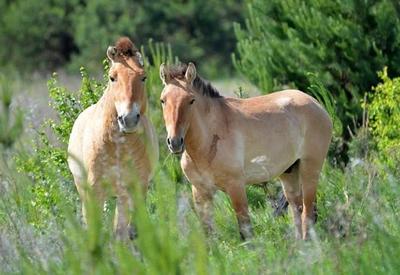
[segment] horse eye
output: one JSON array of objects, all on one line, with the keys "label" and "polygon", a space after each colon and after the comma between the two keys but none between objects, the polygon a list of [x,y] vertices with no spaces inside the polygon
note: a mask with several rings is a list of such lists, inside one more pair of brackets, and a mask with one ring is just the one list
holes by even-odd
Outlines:
[{"label": "horse eye", "polygon": [[116,78],[115,80],[115,77],[110,76],[110,80],[113,82],[115,82]]},{"label": "horse eye", "polygon": [[192,105],[195,101],[195,99],[193,99],[190,101],[190,105]]},{"label": "horse eye", "polygon": [[148,78],[146,76],[142,78],[142,82],[143,82]]}]

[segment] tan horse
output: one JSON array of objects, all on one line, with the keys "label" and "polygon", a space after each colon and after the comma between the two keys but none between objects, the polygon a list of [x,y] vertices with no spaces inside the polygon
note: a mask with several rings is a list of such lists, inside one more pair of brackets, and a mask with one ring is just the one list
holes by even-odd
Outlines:
[{"label": "tan horse", "polygon": [[107,55],[111,63],[109,74],[109,83],[103,95],[98,102],[82,112],[74,123],[69,142],[68,150],[69,156],[68,161],[74,180],[82,201],[82,209],[84,221],[86,222],[87,200],[87,186],[91,187],[95,197],[102,207],[107,195],[107,189],[111,189],[117,197],[116,210],[114,221],[114,228],[118,237],[125,240],[131,231],[128,211],[133,207],[128,184],[137,179],[145,192],[153,173],[155,165],[158,160],[158,143],[154,127],[146,116],[147,99],[144,88],[144,82],[146,78],[141,55],[135,46],[127,37],[119,39],[115,46],[110,46],[107,51]]},{"label": "tan horse", "polygon": [[237,216],[240,232],[243,239],[251,237],[252,232],[245,189],[246,184],[265,182],[279,176],[292,210],[296,229],[296,237],[306,239],[309,235],[310,224],[314,222],[314,208],[318,178],[331,141],[332,124],[328,114],[315,99],[298,90],[287,90],[247,99],[238,99],[221,96],[216,89],[196,75],[195,65],[190,64],[168,67],[161,65],[160,76],[164,84],[161,100],[168,137],[167,142],[170,152],[178,154],[182,153],[181,166],[186,176],[192,184],[192,191],[196,209],[207,231],[212,230],[212,201],[215,191],[219,189],[227,193],[230,198]]}]

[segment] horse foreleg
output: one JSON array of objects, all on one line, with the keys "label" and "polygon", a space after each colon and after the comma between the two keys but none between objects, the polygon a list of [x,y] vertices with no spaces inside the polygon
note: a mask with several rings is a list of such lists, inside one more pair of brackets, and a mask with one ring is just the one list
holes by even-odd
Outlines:
[{"label": "horse foreleg", "polygon": [[201,220],[202,224],[203,227],[207,235],[208,235],[212,234],[213,230],[213,198],[214,192],[207,190],[205,190],[198,188],[194,185],[192,185],[192,192],[195,209]]},{"label": "horse foreleg", "polygon": [[77,177],[74,176],[74,180],[81,202],[82,219],[84,227],[85,226],[87,226],[87,205],[86,207],[87,201],[87,194],[86,196],[87,191],[85,189],[88,187],[84,186],[83,185],[83,181],[81,178]]},{"label": "horse foreleg", "polygon": [[117,194],[116,206],[114,220],[114,231],[118,240],[124,240],[133,239],[134,236],[133,229],[130,228],[130,212],[133,208],[133,202],[129,193],[127,190],[123,190],[120,187]]},{"label": "horse foreleg", "polygon": [[94,174],[89,172],[88,175],[87,181],[85,181],[80,178],[75,178],[75,183],[81,200],[82,206],[82,217],[84,225],[87,226],[93,215],[98,215],[99,214],[94,212],[102,212],[105,200],[105,193],[101,185],[101,182],[98,181]]},{"label": "horse foreleg", "polygon": [[241,238],[244,240],[251,238],[253,235],[251,223],[248,208],[248,204],[247,197],[244,184],[238,181],[231,181],[226,189],[226,191],[230,198],[237,217],[239,228]]}]

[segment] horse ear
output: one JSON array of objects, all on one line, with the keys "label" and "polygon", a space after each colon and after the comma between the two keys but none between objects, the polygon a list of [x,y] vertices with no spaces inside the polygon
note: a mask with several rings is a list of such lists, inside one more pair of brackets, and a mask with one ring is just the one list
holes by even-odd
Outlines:
[{"label": "horse ear", "polygon": [[165,65],[163,62],[160,66],[159,72],[160,74],[160,78],[162,81],[163,85],[166,85],[167,84],[166,73],[165,69]]},{"label": "horse ear", "polygon": [[196,78],[196,70],[195,65],[191,62],[189,62],[185,75],[185,78],[187,82],[188,83],[192,84],[194,79]]},{"label": "horse ear", "polygon": [[144,67],[144,61],[142,56],[140,52],[138,51],[136,51],[136,57],[141,67]]},{"label": "horse ear", "polygon": [[107,57],[112,61],[114,61],[117,53],[116,47],[112,46],[109,46],[107,50]]}]

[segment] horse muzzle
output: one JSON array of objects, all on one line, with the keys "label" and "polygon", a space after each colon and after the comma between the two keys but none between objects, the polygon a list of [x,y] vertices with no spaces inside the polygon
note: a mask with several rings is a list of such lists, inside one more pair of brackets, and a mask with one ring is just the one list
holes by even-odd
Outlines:
[{"label": "horse muzzle", "polygon": [[179,154],[183,153],[184,149],[184,139],[181,137],[176,137],[172,138],[168,137],[166,141],[169,149],[171,153],[175,154]]},{"label": "horse muzzle", "polygon": [[140,120],[140,113],[134,113],[132,112],[126,115],[118,116],[117,118],[119,129],[121,132],[126,133],[131,133],[135,131]]}]

